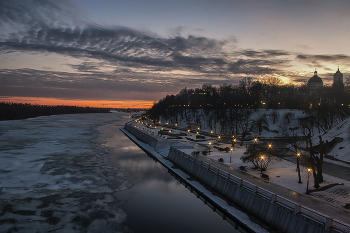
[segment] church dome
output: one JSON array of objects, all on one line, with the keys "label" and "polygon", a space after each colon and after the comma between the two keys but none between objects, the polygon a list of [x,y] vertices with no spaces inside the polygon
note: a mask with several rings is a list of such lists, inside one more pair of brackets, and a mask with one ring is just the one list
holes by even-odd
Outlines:
[{"label": "church dome", "polygon": [[321,83],[323,86],[323,82],[322,78],[321,78],[317,75],[317,71],[315,71],[314,73],[314,77],[313,75],[308,81],[308,84],[313,83]]},{"label": "church dome", "polygon": [[313,76],[308,80],[308,84],[307,85],[310,91],[315,91],[319,89],[321,87],[323,87],[323,82],[322,78],[321,78],[317,75],[317,71],[315,71]]}]

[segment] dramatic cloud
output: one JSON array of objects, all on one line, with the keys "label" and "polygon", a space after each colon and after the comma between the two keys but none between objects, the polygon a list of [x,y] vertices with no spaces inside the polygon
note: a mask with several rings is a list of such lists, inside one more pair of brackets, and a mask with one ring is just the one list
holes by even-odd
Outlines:
[{"label": "dramatic cloud", "polygon": [[349,64],[350,60],[350,56],[343,54],[325,55],[313,55],[299,54],[301,55],[297,55],[297,59],[301,60],[303,62],[313,63],[320,62],[335,63],[339,63],[343,64],[345,63]]},{"label": "dramatic cloud", "polygon": [[[257,60],[258,57],[264,58],[289,54],[287,52],[274,50],[256,51],[246,51],[241,54],[248,56],[256,55],[254,60],[243,60],[238,57],[229,56],[223,47],[229,44],[237,43],[235,37],[227,40],[219,40],[189,35],[185,38],[179,35],[171,38],[165,38],[123,27],[109,28],[93,25],[77,26],[73,27],[63,23],[57,25],[58,20],[52,20],[56,25],[47,24],[48,12],[55,12],[51,15],[61,15],[64,3],[58,4],[48,1],[35,1],[15,7],[8,1],[2,4],[5,13],[2,17],[7,22],[26,22],[19,17],[24,12],[26,7],[33,9],[37,7],[47,9],[40,14],[29,14],[27,19],[29,23],[26,31],[22,31],[12,34],[0,42],[0,48],[2,52],[15,51],[42,52],[54,53],[71,56],[77,58],[83,58],[87,57],[107,61],[119,66],[138,68],[162,71],[183,70],[199,72],[204,74],[215,73],[224,75],[228,73],[239,74],[261,74],[265,72],[271,73],[278,70],[275,66],[285,61],[273,61]],[[84,65],[71,65],[79,71],[92,71],[92,67]],[[274,68],[267,67],[273,64]],[[248,70],[244,70],[248,66]]]},{"label": "dramatic cloud", "polygon": [[264,49],[258,50],[240,48],[236,38],[232,36],[226,39],[214,39],[203,36],[181,35],[185,28],[180,26],[172,30],[172,36],[165,37],[152,33],[119,26],[103,26],[95,24],[84,17],[78,8],[68,0],[55,1],[51,0],[0,0],[0,55],[19,53],[43,56],[49,56],[53,54],[64,58],[55,67],[62,65],[62,69],[53,70],[44,64],[42,68],[0,69],[0,93],[4,96],[26,96],[80,98],[93,99],[93,98],[122,99],[127,96],[131,99],[159,99],[164,92],[175,93],[186,86],[191,88],[206,83],[217,85],[227,83],[238,83],[239,79],[246,77],[260,78],[267,75],[287,77],[291,80],[302,80],[303,75],[285,71],[294,61],[311,66],[323,67],[323,63],[349,64],[350,57],[344,54],[334,55],[316,55],[298,54],[283,50]]},{"label": "dramatic cloud", "polygon": [[239,53],[241,54],[248,57],[259,58],[274,58],[278,56],[283,56],[290,55],[290,53],[286,51],[278,50],[265,50],[261,51],[247,50],[243,50],[243,51]]},{"label": "dramatic cloud", "polygon": [[12,36],[4,41],[0,42],[1,51],[18,50],[35,52],[50,52],[67,55],[75,57],[89,57],[114,62],[121,62],[126,66],[135,66],[135,64],[142,66],[170,67],[177,69],[186,67],[194,70],[205,71],[201,66],[217,67],[226,64],[218,55],[222,51],[222,47],[226,42],[191,36],[187,37],[165,38],[153,37],[140,32],[125,28],[120,28],[110,29],[93,26],[89,26],[81,29],[79,28],[72,29],[68,28],[44,28],[28,31],[26,35],[18,34],[12,34]]},{"label": "dramatic cloud", "polygon": [[238,61],[231,64],[230,65],[229,69],[232,73],[239,74],[250,74],[257,75],[266,74],[277,73],[281,73],[281,71],[275,68],[285,66],[289,63],[289,60],[280,60],[276,59],[268,60],[259,60],[253,59],[247,60],[239,59]]},{"label": "dramatic cloud", "polygon": [[14,26],[20,26],[27,29],[40,28],[45,26],[48,27],[53,27],[57,25],[62,25],[67,26],[72,23],[77,24],[82,22],[81,20],[83,17],[78,8],[68,0],[52,1],[54,0],[28,0],[24,1],[20,0],[0,0],[0,26],[5,26],[9,25]]}]

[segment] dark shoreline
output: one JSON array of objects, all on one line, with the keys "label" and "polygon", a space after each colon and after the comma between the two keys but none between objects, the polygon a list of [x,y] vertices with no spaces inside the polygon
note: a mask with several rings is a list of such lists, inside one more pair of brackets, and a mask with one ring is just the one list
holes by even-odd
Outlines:
[{"label": "dark shoreline", "polygon": [[77,106],[67,106],[59,105],[55,106],[41,105],[37,105],[17,103],[0,103],[0,121],[11,120],[15,120],[31,118],[42,116],[58,115],[63,114],[89,113],[110,113],[110,108],[81,107]]}]

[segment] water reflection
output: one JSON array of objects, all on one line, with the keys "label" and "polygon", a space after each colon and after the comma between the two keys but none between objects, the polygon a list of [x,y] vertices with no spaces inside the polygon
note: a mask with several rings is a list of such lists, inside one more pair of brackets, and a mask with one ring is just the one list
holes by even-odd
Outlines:
[{"label": "water reflection", "polygon": [[[119,130],[115,132],[115,136],[108,141],[106,145],[116,148],[115,156],[119,166],[128,173],[129,177],[134,184],[133,188],[116,193],[117,198],[126,202],[122,207],[128,215],[126,223],[135,233],[144,232],[167,232],[171,233],[180,232],[221,232],[238,232],[227,222],[214,212],[168,173],[167,169],[159,163],[155,161],[139,148],[135,148],[135,144],[127,138]],[[131,148],[130,150],[124,148]]]},{"label": "water reflection", "polygon": [[138,151],[140,148],[139,147],[135,145],[136,146],[128,146],[122,147],[119,149],[126,151]]}]

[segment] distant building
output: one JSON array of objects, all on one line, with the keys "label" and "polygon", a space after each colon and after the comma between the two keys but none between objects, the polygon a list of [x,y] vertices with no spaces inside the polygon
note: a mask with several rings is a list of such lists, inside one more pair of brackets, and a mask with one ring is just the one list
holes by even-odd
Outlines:
[{"label": "distant building", "polygon": [[317,71],[315,71],[313,76],[308,80],[307,86],[310,91],[314,92],[318,90],[319,88],[323,87],[323,82],[322,78],[321,78],[317,75]]},{"label": "distant building", "polygon": [[339,70],[339,66],[338,69],[336,73],[334,73],[333,78],[333,88],[339,89],[343,90],[344,88],[343,75]]}]

